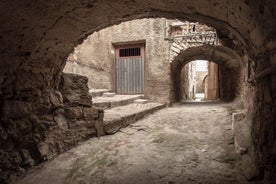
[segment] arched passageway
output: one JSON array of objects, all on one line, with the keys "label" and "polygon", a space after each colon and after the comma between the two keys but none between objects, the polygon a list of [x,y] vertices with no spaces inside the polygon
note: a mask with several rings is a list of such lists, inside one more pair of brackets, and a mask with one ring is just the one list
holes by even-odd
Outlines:
[{"label": "arched passageway", "polygon": [[240,56],[230,49],[222,46],[218,46],[204,45],[204,46],[189,48],[181,52],[174,60],[171,65],[171,76],[173,88],[172,92],[173,100],[171,101],[177,102],[182,99],[181,88],[181,71],[185,64],[195,60],[207,60],[212,61],[220,65],[220,84],[221,88],[220,93],[220,98],[227,101],[232,100],[239,95],[243,93],[243,88],[244,82],[242,76],[244,76],[243,72],[244,66],[240,57]]},{"label": "arched passageway", "polygon": [[220,97],[221,88],[219,82],[220,82],[219,67],[220,66],[215,63],[210,61],[204,60],[195,60],[185,64],[181,71],[180,91],[181,97],[181,101],[184,102],[198,102],[203,101],[205,102],[218,101]]},{"label": "arched passageway", "polygon": [[[27,164],[31,165],[38,163],[45,158],[44,151],[50,149],[53,155],[63,151],[76,144],[76,141],[63,141],[71,136],[64,137],[60,136],[68,127],[64,115],[65,111],[64,104],[76,105],[76,103],[69,103],[71,99],[63,99],[61,93],[70,93],[68,86],[74,87],[87,83],[86,79],[80,77],[75,80],[62,76],[61,72],[68,56],[76,45],[81,42],[90,34],[103,28],[128,20],[146,17],[163,17],[202,22],[216,28],[224,45],[236,50],[244,61],[248,73],[254,83],[248,85],[243,98],[248,121],[252,122],[252,133],[254,149],[251,149],[255,163],[254,172],[250,173],[250,177],[261,179],[275,179],[275,149],[276,144],[275,133],[275,75],[271,74],[276,69],[269,69],[270,65],[275,65],[275,16],[276,4],[274,0],[257,1],[221,1],[185,0],[175,1],[159,0],[150,2],[145,0],[137,1],[93,1],[89,2],[68,0],[68,1],[37,1],[21,0],[0,2],[1,14],[0,18],[1,26],[1,40],[0,85],[1,131],[1,160],[9,160],[3,170],[18,170],[21,163],[20,158],[27,160],[32,157],[35,161]],[[97,118],[101,117],[101,113],[92,108],[90,103],[79,101],[78,105],[89,108],[89,114],[95,113]],[[45,137],[54,132],[55,136],[51,137],[52,144],[44,145]],[[81,96],[88,100],[92,99],[84,92]],[[254,75],[266,69],[268,70],[260,75]],[[254,76],[258,76],[256,81]]]},{"label": "arched passageway", "polygon": [[[1,29],[6,33],[2,39],[4,47],[2,48],[4,61],[1,68],[8,68],[15,73],[14,66],[23,73],[32,73],[19,78],[16,83],[25,83],[32,88],[37,88],[51,86],[55,83],[59,73],[65,65],[66,59],[76,45],[93,32],[101,29],[105,27],[114,25],[124,21],[145,17],[158,17],[177,18],[181,20],[189,20],[202,22],[215,28],[230,46],[239,45],[245,47],[251,56],[255,53],[255,49],[261,45],[264,41],[270,41],[267,37],[274,31],[263,28],[269,26],[269,21],[265,21],[265,16],[269,17],[273,11],[264,11],[265,15],[261,16],[254,13],[255,19],[251,18],[252,22],[244,24],[251,16],[250,12],[254,10],[255,6],[265,6],[260,3],[253,3],[251,4],[243,2],[237,3],[228,1],[226,5],[220,2],[206,2],[198,0],[199,1],[186,1],[175,3],[171,2],[159,1],[150,2],[144,1],[138,3],[135,1],[131,2],[125,1],[119,2],[105,2],[103,1],[86,3],[76,2],[68,2],[65,4],[58,2],[44,2],[30,3],[23,1],[15,6],[14,2],[10,2],[2,3],[3,15],[1,19],[4,24]],[[34,75],[42,82],[32,84],[27,75]],[[9,65],[13,57],[17,57],[18,62],[23,64]],[[36,71],[26,72],[33,65],[41,66]],[[235,10],[235,16],[229,13],[229,6]],[[18,91],[25,89],[18,84],[16,86]],[[14,16],[10,17],[9,11],[13,11]],[[40,28],[36,27],[40,21]],[[80,20],[75,19],[77,16]],[[3,71],[3,75],[7,72]],[[259,34],[262,31],[263,35]]]}]

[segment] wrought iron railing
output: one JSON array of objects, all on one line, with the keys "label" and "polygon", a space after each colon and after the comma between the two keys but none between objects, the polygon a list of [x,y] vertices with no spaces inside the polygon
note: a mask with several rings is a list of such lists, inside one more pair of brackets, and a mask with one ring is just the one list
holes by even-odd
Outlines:
[{"label": "wrought iron railing", "polygon": [[216,32],[212,31],[213,32],[209,31],[211,32],[203,32],[189,33],[185,33],[182,35],[172,35],[168,38],[173,41],[176,40],[179,42],[180,41],[184,43],[197,44],[201,44],[218,45],[220,43],[218,38]]}]

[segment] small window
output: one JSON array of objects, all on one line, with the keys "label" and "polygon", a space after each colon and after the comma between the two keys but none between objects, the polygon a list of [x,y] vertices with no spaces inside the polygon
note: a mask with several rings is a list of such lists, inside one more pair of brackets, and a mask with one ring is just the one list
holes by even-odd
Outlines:
[{"label": "small window", "polygon": [[141,50],[140,52],[140,48],[126,48],[124,49],[119,49],[119,57],[125,57],[136,56],[140,56]]}]

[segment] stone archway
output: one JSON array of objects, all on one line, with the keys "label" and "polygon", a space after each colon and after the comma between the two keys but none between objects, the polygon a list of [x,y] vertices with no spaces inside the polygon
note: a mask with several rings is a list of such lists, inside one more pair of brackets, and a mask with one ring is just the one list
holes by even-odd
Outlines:
[{"label": "stone archway", "polygon": [[223,46],[219,46],[203,45],[204,46],[195,47],[187,49],[181,52],[175,59],[172,63],[171,66],[172,91],[172,101],[175,102],[179,101],[181,98],[180,89],[181,71],[185,64],[189,63],[190,61],[197,60],[207,60],[212,61],[220,65],[221,70],[222,74],[221,75],[222,79],[220,80],[224,81],[221,94],[221,99],[232,100],[236,95],[241,94],[243,89],[241,85],[242,81],[241,77],[243,72],[242,70],[244,66],[241,59],[239,55],[235,53],[232,49],[227,48]]},{"label": "stone archway", "polygon": [[[144,1],[135,2],[137,1],[106,2],[102,1],[82,2],[67,1],[66,3],[56,2],[43,2],[31,3],[24,1],[14,6],[13,2],[2,3],[3,15],[0,20],[10,20],[8,21],[3,21],[2,32],[6,33],[2,39],[4,48],[2,53],[4,62],[1,63],[1,68],[5,68],[8,70],[1,72],[4,78],[12,73],[17,73],[17,79],[15,86],[8,86],[19,91],[24,91],[27,87],[23,87],[19,84],[24,83],[30,88],[42,88],[53,87],[56,80],[65,63],[67,57],[76,45],[93,32],[105,27],[120,23],[120,22],[144,17],[163,17],[185,19],[202,22],[220,30],[223,35],[250,49],[253,53],[255,49],[265,39],[269,32],[264,29],[264,34],[259,36],[261,41],[255,42],[248,33],[257,34],[259,29],[266,26],[261,24],[268,24],[267,21],[262,21],[262,17],[255,16],[258,23],[244,24],[250,18],[249,12],[255,6],[243,2],[239,3],[229,2],[225,4],[218,1],[206,2],[198,0],[196,1],[186,1],[175,3],[161,0],[152,2]],[[238,12],[235,17],[229,13],[229,6]],[[41,82],[37,83],[30,82],[31,76],[34,76]],[[15,16],[8,17],[11,10]],[[37,66],[36,70],[30,70],[32,66]],[[15,61],[15,65],[10,66],[11,61]],[[259,27],[254,27],[254,25],[259,25]],[[266,13],[270,15],[271,11]]]}]

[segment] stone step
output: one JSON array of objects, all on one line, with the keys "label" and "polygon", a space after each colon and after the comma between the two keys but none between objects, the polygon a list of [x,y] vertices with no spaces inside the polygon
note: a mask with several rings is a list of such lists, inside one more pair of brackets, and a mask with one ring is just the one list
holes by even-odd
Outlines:
[{"label": "stone step", "polygon": [[138,99],[134,100],[134,103],[139,104],[143,104],[148,103],[148,100],[146,99]]},{"label": "stone step", "polygon": [[99,107],[105,109],[121,106],[129,104],[134,102],[134,100],[139,99],[143,97],[143,95],[116,95],[112,97],[106,97],[102,96],[93,98],[92,101],[94,106]]},{"label": "stone step", "polygon": [[116,93],[110,92],[105,92],[105,94],[104,92],[102,96],[105,97],[113,97],[117,94]]},{"label": "stone step", "polygon": [[96,97],[101,96],[105,93],[111,91],[108,89],[95,89],[93,88],[89,90],[89,93],[92,97]]},{"label": "stone step", "polygon": [[165,107],[165,105],[163,104],[157,103],[153,103],[141,104],[133,103],[128,105],[105,110],[104,119],[104,123],[103,127],[105,134],[113,134],[120,130],[122,128],[127,126],[127,125],[135,123],[137,120],[141,119],[147,115]]}]

